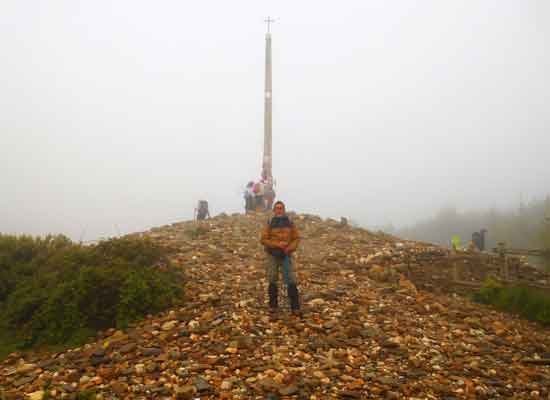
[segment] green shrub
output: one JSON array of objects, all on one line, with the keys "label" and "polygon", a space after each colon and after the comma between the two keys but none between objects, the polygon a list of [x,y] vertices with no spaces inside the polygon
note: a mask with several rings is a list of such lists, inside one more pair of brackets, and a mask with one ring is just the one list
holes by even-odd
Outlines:
[{"label": "green shrub", "polygon": [[198,225],[200,226],[191,227],[186,230],[185,233],[188,237],[194,240],[199,238],[207,233],[208,233],[208,228]]},{"label": "green shrub", "polygon": [[478,302],[495,306],[499,310],[515,313],[525,318],[543,323],[544,324],[550,325],[550,295],[539,290],[523,286],[513,286],[509,287],[503,286],[488,278],[480,290],[473,295],[474,300]]},{"label": "green shrub", "polygon": [[114,239],[101,242],[93,247],[72,243],[65,237],[30,238],[0,235],[0,277],[7,276],[8,282],[0,286],[0,330],[7,332],[18,332],[18,338],[21,345],[75,343],[81,341],[96,331],[111,327],[124,327],[133,321],[150,313],[155,313],[178,303],[182,296],[182,277],[169,268],[160,269],[152,266],[168,263],[165,257],[166,250],[147,239],[133,238]]},{"label": "green shrub", "polygon": [[68,238],[62,235],[55,236],[49,235],[43,238],[33,238],[29,236],[0,235],[0,303],[6,299],[8,295],[12,292],[20,281],[30,277],[50,263],[50,259],[55,256],[74,246]]},{"label": "green shrub", "polygon": [[159,246],[147,238],[135,238],[137,237],[127,238],[123,237],[118,239],[103,241],[96,246],[96,251],[108,259],[121,259],[137,267],[149,267],[159,262],[165,261],[164,257],[165,249]]},{"label": "green shrub", "polygon": [[95,400],[97,396],[96,395],[96,391],[94,390],[83,390],[85,391],[78,392],[73,396],[74,400]]},{"label": "green shrub", "polygon": [[171,274],[152,274],[151,271],[143,270],[141,271],[134,271],[126,276],[121,288],[120,299],[119,305],[117,311],[116,319],[118,327],[125,327],[130,322],[144,315],[151,313],[155,313],[169,307],[172,303],[172,299],[181,295],[181,287],[173,285]]}]

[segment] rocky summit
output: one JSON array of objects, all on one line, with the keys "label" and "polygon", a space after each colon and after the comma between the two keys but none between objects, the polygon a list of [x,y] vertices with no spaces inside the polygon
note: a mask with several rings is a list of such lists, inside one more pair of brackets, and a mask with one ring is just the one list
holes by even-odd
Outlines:
[{"label": "rocky summit", "polygon": [[501,398],[530,399],[550,398],[550,341],[548,329],[474,303],[449,291],[427,291],[406,270],[441,264],[448,255],[447,250],[426,244],[407,241],[349,226],[345,221],[325,220],[309,215],[291,215],[301,233],[302,241],[295,258],[303,313],[301,318],[288,313],[288,300],[282,290],[281,309],[278,315],[269,315],[266,304],[267,288],[263,264],[264,252],[259,240],[262,226],[268,218],[266,214],[217,216],[207,221],[178,223],[135,234],[149,237],[173,249],[172,267],[184,269],[186,276],[184,307],[151,316],[125,331],[111,330],[99,333],[95,342],[57,353],[10,354],[0,365],[0,399],[78,398],[85,390],[93,390],[97,399],[493,399]]}]

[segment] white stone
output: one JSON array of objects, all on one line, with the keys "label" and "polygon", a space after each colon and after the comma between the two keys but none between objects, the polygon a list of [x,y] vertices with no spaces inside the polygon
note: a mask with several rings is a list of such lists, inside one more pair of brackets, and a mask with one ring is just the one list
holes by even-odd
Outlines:
[{"label": "white stone", "polygon": [[34,393],[27,394],[27,397],[31,400],[41,400],[45,394],[44,391],[40,390],[41,391],[32,392]]},{"label": "white stone", "polygon": [[220,388],[223,390],[231,390],[231,389],[233,385],[231,381],[225,380],[224,380],[221,385]]},{"label": "white stone", "polygon": [[173,320],[167,322],[162,325],[162,330],[164,331],[168,331],[173,329],[178,325],[178,321],[177,320]]}]

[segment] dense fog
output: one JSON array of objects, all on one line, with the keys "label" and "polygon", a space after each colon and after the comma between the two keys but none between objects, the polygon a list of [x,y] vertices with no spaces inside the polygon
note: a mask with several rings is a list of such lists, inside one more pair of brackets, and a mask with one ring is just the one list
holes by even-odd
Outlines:
[{"label": "dense fog", "polygon": [[365,226],[409,226],[450,206],[463,210],[518,207],[520,200],[543,199],[550,190],[550,97],[548,39],[550,35],[550,3],[543,1],[491,1],[297,2],[289,1],[177,2],[89,1],[25,2],[5,0],[0,3],[0,233],[64,233],[74,239],[87,241],[192,218],[197,200],[208,199],[212,214],[242,212],[244,184],[259,177],[262,157],[265,19],[269,14],[277,20],[272,27],[273,53],[273,166],[277,195],[293,210],[334,218],[344,215]]}]

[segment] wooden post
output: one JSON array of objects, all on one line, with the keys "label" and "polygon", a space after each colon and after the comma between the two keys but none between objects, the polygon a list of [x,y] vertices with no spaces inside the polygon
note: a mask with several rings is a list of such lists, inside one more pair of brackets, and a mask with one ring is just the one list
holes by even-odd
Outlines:
[{"label": "wooden post", "polygon": [[506,281],[507,279],[507,263],[506,250],[506,246],[504,242],[499,242],[497,243],[498,249],[500,266],[499,267],[499,274],[502,279]]},{"label": "wooden post", "polygon": [[262,168],[262,178],[266,180],[273,180],[272,167],[272,60],[271,41],[270,24],[274,22],[274,20],[268,17],[265,21],[267,24],[266,43],[265,50],[265,80],[264,103],[264,150]]},{"label": "wooden post", "polygon": [[505,256],[503,261],[502,268],[502,276],[505,281],[509,281],[509,257],[507,256]]},{"label": "wooden post", "polygon": [[456,261],[453,261],[453,280],[454,282],[458,282],[459,280],[459,275],[458,266]]}]

